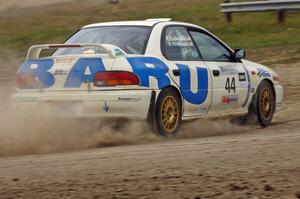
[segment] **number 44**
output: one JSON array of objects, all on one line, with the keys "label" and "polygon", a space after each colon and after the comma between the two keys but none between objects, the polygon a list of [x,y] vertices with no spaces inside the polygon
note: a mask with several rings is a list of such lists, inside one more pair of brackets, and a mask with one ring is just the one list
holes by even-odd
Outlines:
[{"label": "number 44", "polygon": [[230,82],[230,78],[228,77],[225,84],[225,89],[226,91],[227,89],[228,93],[232,93],[231,92],[232,89],[234,94],[236,91],[235,77],[234,79],[234,76]]}]

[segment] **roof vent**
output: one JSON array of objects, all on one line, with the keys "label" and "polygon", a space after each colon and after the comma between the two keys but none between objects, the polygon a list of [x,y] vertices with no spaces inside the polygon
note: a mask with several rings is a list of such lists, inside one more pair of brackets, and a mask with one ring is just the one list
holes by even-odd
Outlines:
[{"label": "roof vent", "polygon": [[170,21],[173,19],[169,18],[150,18],[152,19],[147,19],[144,21],[156,21],[165,22]]}]

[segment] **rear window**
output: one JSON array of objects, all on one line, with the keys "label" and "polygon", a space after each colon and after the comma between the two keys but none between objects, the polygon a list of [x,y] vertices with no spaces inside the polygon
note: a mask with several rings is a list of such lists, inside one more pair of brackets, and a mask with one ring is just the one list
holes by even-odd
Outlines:
[{"label": "rear window", "polygon": [[[108,44],[112,44],[119,47],[123,50],[128,54],[143,54],[146,47],[148,38],[151,31],[151,27],[137,26],[107,26],[105,27],[100,27],[88,28],[82,29],[75,34],[66,41],[66,44],[87,43]],[[75,49],[69,49],[60,49],[55,52],[54,55],[63,55],[76,54],[80,54],[89,49],[85,49],[79,48]],[[102,53],[93,49],[91,49],[96,51],[96,53]]]}]

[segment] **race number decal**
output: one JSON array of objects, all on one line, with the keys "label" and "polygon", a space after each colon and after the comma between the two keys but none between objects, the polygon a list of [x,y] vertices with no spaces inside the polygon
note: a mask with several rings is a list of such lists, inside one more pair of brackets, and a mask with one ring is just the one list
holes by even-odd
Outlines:
[{"label": "race number decal", "polygon": [[234,76],[230,82],[230,78],[228,77],[225,84],[225,90],[229,91],[227,92],[230,93],[231,93],[232,90],[234,92],[232,93],[236,93],[236,85]]}]

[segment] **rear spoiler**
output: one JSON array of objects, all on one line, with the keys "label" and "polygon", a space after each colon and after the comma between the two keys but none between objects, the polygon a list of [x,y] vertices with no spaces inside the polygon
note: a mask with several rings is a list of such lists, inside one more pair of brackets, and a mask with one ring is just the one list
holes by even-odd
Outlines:
[{"label": "rear spoiler", "polygon": [[83,43],[81,44],[51,44],[37,45],[30,47],[29,51],[28,51],[26,59],[28,60],[31,59],[38,59],[40,58],[40,54],[42,50],[52,49],[67,48],[74,48],[91,47],[95,47],[103,49],[107,55],[108,54],[111,58],[116,58],[120,56],[125,56],[126,54],[122,49],[114,45],[110,44],[95,44],[87,43]]}]

